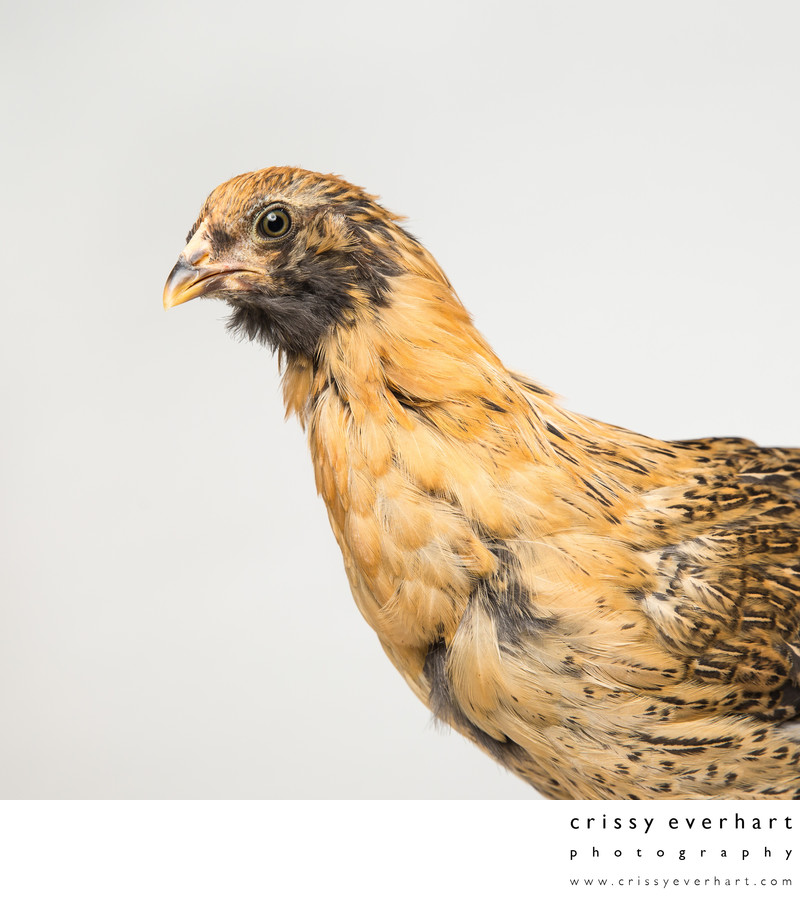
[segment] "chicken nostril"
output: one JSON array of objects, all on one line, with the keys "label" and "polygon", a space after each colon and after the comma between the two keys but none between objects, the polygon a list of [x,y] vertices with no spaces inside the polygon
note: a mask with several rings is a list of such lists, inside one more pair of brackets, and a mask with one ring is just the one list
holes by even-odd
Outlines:
[{"label": "chicken nostril", "polygon": [[193,249],[191,253],[185,255],[185,259],[188,264],[195,267],[210,262],[210,254],[206,246],[201,245]]},{"label": "chicken nostril", "polygon": [[183,251],[182,256],[190,266],[196,267],[205,265],[211,261],[211,245],[205,226],[201,226],[191,235]]}]

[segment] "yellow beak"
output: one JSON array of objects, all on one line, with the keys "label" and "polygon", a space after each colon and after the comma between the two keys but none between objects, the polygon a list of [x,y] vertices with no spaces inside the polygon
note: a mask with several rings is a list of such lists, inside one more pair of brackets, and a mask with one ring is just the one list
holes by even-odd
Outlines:
[{"label": "yellow beak", "polygon": [[163,303],[165,310],[188,301],[207,292],[211,285],[209,281],[216,276],[226,273],[221,267],[205,265],[210,259],[211,249],[203,228],[199,228],[187,244],[170,274],[165,285],[163,295]]},{"label": "yellow beak", "polygon": [[163,305],[166,310],[195,298],[224,290],[235,290],[239,291],[251,289],[260,276],[257,271],[243,267],[241,263],[217,261],[211,261],[212,249],[204,228],[200,228],[187,244],[170,274],[165,285],[163,295]]},{"label": "yellow beak", "polygon": [[224,279],[232,273],[232,269],[214,266],[202,267],[192,265],[182,253],[170,274],[165,285],[163,295],[163,305],[166,310],[208,293],[221,287]]},{"label": "yellow beak", "polygon": [[211,247],[203,229],[199,229],[187,244],[170,274],[165,285],[163,295],[163,305],[166,310],[200,296],[206,295],[222,288],[241,287],[241,283],[236,276],[247,273],[256,274],[233,264],[228,264],[221,262],[211,262]]}]

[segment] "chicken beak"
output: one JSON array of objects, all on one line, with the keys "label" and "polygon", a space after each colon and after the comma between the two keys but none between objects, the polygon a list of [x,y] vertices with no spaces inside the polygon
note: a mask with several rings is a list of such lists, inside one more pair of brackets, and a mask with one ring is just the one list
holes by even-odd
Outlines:
[{"label": "chicken beak", "polygon": [[170,274],[164,287],[163,298],[164,310],[169,309],[209,292],[214,285],[219,286],[218,276],[224,276],[229,269],[224,266],[209,265],[210,257],[210,245],[204,233],[197,231],[187,244]]},{"label": "chicken beak", "polygon": [[164,309],[166,310],[196,297],[201,290],[197,269],[191,267],[182,255],[171,272],[164,287],[163,300]]}]

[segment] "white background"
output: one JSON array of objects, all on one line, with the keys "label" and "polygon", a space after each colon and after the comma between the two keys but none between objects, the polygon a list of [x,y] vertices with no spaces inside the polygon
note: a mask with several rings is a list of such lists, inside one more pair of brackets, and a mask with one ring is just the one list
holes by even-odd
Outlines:
[{"label": "white background", "polygon": [[441,735],[388,662],[353,605],[297,423],[284,424],[275,361],[262,348],[234,343],[224,331],[222,306],[196,302],[163,314],[160,291],[207,192],[235,173],[278,163],[336,172],[380,195],[435,254],[503,360],[561,393],[575,410],[663,438],[737,434],[770,444],[799,443],[797,347],[800,215],[800,8],[792,2],[265,2],[4,4],[0,60],[3,72],[2,375],[0,630],[0,797],[182,798],[533,798],[536,794],[455,735]]},{"label": "white background", "polygon": [[[360,898],[446,895],[463,896],[513,895],[522,898],[580,898],[714,895],[735,898],[757,895],[784,898],[797,895],[800,872],[796,817],[789,802],[571,801],[528,804],[514,801],[316,802],[28,802],[0,804],[0,835],[3,847],[0,887],[15,898],[62,896],[105,898],[240,896],[356,896]],[[736,828],[735,814],[739,815],[745,829]]]}]

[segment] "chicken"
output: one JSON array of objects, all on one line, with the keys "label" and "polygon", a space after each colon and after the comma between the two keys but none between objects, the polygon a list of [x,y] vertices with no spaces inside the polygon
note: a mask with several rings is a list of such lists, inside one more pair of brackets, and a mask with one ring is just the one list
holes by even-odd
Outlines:
[{"label": "chicken", "polygon": [[551,393],[505,367],[475,327],[435,259],[372,196],[336,177],[281,166],[238,176],[212,191],[164,288],[165,308],[201,296],[222,299],[231,307],[230,329],[278,351],[286,409],[306,428],[316,478],[359,610],[410,687],[436,715],[550,798],[795,798],[800,790],[800,449],[765,448],[734,438],[662,442],[564,410]]}]

